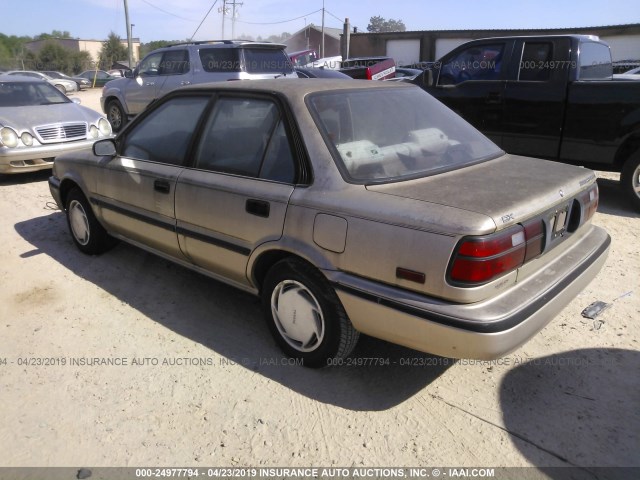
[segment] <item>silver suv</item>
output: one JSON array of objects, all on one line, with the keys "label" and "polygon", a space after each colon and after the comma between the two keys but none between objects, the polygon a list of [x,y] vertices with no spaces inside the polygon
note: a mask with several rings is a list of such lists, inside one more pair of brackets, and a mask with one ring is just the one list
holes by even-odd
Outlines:
[{"label": "silver suv", "polygon": [[297,77],[283,45],[279,44],[247,41],[220,40],[184,43],[176,44],[156,50],[147,55],[132,72],[128,72],[125,77],[108,82],[102,92],[101,105],[114,132],[119,132],[130,118],[140,113],[152,102],[167,93],[182,86],[217,81],[248,79],[261,79],[279,77]]}]

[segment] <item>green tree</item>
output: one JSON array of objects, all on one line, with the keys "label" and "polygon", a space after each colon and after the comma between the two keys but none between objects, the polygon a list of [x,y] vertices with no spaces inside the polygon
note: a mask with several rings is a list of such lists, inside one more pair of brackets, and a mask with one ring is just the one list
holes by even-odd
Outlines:
[{"label": "green tree", "polygon": [[65,48],[53,41],[47,41],[37,54],[38,58],[38,70],[52,70],[59,71],[69,74],[72,70],[72,60],[73,52]]},{"label": "green tree", "polygon": [[52,30],[51,34],[46,33],[42,33],[34,37],[34,40],[45,40],[55,38],[62,38],[67,39],[72,38],[70,34],[70,32],[66,31]]},{"label": "green tree", "polygon": [[179,43],[181,41],[170,41],[160,40],[158,41],[153,41],[146,43],[140,44],[140,57],[141,59],[149,53],[154,50],[165,47],[172,44]]},{"label": "green tree", "polygon": [[99,57],[99,68],[106,70],[111,69],[113,63],[119,60],[124,60],[128,58],[128,49],[123,45],[120,37],[112,31],[108,37],[108,38],[103,44]]},{"label": "green tree", "polygon": [[16,35],[8,36],[0,33],[0,68],[9,70],[12,69],[22,68],[22,61],[25,55],[25,49],[24,44],[33,38],[26,36],[17,37]]},{"label": "green tree", "polygon": [[370,18],[370,22],[367,27],[367,31],[374,33],[385,32],[391,32],[406,31],[406,27],[402,20],[397,20],[391,19],[387,20],[380,16],[374,16]]}]

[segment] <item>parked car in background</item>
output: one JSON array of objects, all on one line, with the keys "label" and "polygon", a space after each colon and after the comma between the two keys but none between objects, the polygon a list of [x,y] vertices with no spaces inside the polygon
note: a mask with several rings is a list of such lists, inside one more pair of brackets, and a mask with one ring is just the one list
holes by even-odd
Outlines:
[{"label": "parked car in background", "polygon": [[320,58],[303,66],[306,68],[322,68],[335,70],[339,70],[342,66],[342,56],[335,56],[331,57],[326,57]]},{"label": "parked car in background", "polygon": [[395,62],[392,58],[386,57],[359,57],[357,58],[350,58],[342,61],[342,65],[339,71],[355,79],[380,80],[384,80],[394,78],[396,67]]},{"label": "parked car in background", "polygon": [[113,70],[108,70],[107,73],[114,77],[118,78],[123,77],[125,76],[125,72],[130,70],[124,69],[111,69]]},{"label": "parked car in background", "polygon": [[88,79],[81,77],[71,77],[60,72],[56,71],[43,71],[40,73],[43,73],[54,79],[68,80],[76,83],[78,90],[89,88],[91,85]]},{"label": "parked car in background", "polygon": [[87,79],[90,83],[90,87],[102,87],[108,82],[117,78],[119,78],[111,75],[107,72],[102,70],[89,70],[81,73],[77,76]]},{"label": "parked car in background", "polygon": [[101,101],[102,108],[110,122],[114,131],[119,132],[129,119],[143,111],[152,101],[181,86],[216,81],[286,77],[296,77],[290,59],[286,54],[284,45],[264,42],[222,40],[181,43],[150,52],[131,73],[127,73],[127,77],[111,83],[103,90]]},{"label": "parked car in background", "polygon": [[315,68],[299,67],[295,67],[295,71],[299,78],[333,78],[351,79],[353,78],[339,71],[326,68]]},{"label": "parked car in background", "polygon": [[317,52],[313,49],[308,49],[294,52],[288,54],[291,61],[294,67],[299,67],[307,65],[314,62],[318,60],[318,56]]},{"label": "parked car in background", "polygon": [[621,74],[614,74],[613,77],[614,79],[623,80],[640,80],[640,67],[638,67],[629,70]]},{"label": "parked car in background", "polygon": [[462,44],[433,65],[432,69],[417,77],[414,82],[458,113],[509,153],[529,155],[604,171],[620,172],[622,189],[636,209],[640,210],[640,82],[618,80],[612,77],[612,61],[609,46],[594,36],[576,35],[539,36],[488,38]]},{"label": "parked car in background", "polygon": [[514,350],[538,332],[594,278],[606,259],[611,238],[590,222],[599,202],[595,172],[561,163],[508,155],[465,121],[421,89],[411,85],[386,82],[296,79],[209,83],[176,90],[151,105],[113,140],[99,141],[91,151],[57,157],[49,184],[54,200],[66,214],[72,240],[84,254],[104,253],[118,238],[261,297],[264,314],[273,336],[285,353],[312,367],[342,364],[362,333],[445,357],[491,359]]},{"label": "parked car in background", "polygon": [[78,87],[75,81],[71,80],[63,79],[53,78],[43,73],[34,71],[16,71],[8,71],[6,75],[14,76],[18,76],[29,77],[45,81],[52,85],[64,94],[73,92],[78,90]]},{"label": "parked car in background", "polygon": [[5,174],[27,172],[51,168],[54,157],[60,154],[90,147],[98,139],[111,136],[111,128],[105,118],[91,109],[81,106],[67,97],[49,83],[30,77],[7,75],[0,75],[0,173]]}]

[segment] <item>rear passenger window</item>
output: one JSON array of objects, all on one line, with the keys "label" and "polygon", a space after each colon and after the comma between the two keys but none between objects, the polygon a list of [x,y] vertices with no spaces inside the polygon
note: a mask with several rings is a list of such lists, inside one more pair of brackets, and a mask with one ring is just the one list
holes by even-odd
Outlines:
[{"label": "rear passenger window", "polygon": [[195,168],[250,177],[261,178],[289,183],[293,182],[295,174],[293,158],[286,133],[277,107],[272,101],[257,99],[222,98],[218,101],[205,127],[200,144],[196,153]]},{"label": "rear passenger window", "polygon": [[552,43],[539,43],[525,42],[521,59],[518,79],[522,81],[545,81],[549,80],[551,71],[553,67],[550,63],[552,56]]},{"label": "rear passenger window", "polygon": [[599,80],[612,78],[612,63],[611,54],[608,46],[602,43],[590,42],[582,42],[579,48],[579,80]]},{"label": "rear passenger window", "polygon": [[240,71],[240,63],[238,53],[238,49],[232,48],[220,48],[206,48],[200,49],[199,54],[203,68],[207,72],[236,72]]}]

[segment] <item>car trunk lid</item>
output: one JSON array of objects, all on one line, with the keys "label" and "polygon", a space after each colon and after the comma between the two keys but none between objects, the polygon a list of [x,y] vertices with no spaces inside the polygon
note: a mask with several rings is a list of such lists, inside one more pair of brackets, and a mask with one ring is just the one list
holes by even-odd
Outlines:
[{"label": "car trunk lid", "polygon": [[556,206],[563,207],[579,192],[584,190],[597,179],[592,171],[554,162],[518,156],[504,155],[503,157],[476,165],[434,176],[403,182],[366,186],[367,190],[374,192],[444,205],[485,215],[491,218],[499,229],[513,225],[543,213]]}]

